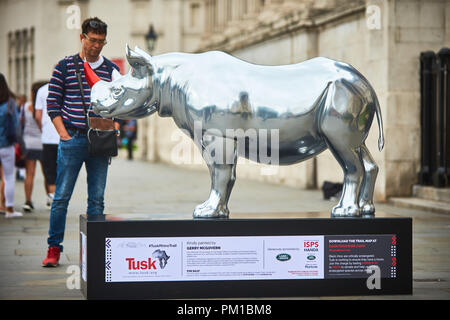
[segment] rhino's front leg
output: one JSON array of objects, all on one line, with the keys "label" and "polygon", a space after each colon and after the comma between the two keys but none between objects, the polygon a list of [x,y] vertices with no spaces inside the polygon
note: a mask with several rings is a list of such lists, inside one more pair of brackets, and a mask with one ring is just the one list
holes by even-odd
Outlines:
[{"label": "rhino's front leg", "polygon": [[235,141],[231,139],[226,139],[219,137],[209,137],[209,143],[203,140],[202,147],[202,155],[208,166],[211,177],[211,188],[209,198],[203,203],[197,206],[193,213],[194,218],[228,218],[229,215],[228,202],[236,177],[237,150],[237,146]]}]

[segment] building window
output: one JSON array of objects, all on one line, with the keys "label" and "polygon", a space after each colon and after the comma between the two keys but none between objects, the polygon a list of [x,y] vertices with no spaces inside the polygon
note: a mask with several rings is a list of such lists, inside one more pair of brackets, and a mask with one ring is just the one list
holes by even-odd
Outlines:
[{"label": "building window", "polygon": [[200,4],[198,3],[192,3],[190,6],[190,27],[192,28],[196,28],[198,25],[200,21]]},{"label": "building window", "polygon": [[20,95],[23,94],[28,95],[31,87],[31,83],[34,77],[33,73],[34,69],[34,28],[11,31],[8,34],[8,81],[10,84],[11,88],[15,93]]},{"label": "building window", "polygon": [[226,17],[226,21],[231,21],[232,19],[232,0],[227,0],[226,6],[227,4]]},{"label": "building window", "polygon": [[265,0],[259,0],[259,8],[258,8],[260,12],[262,10],[266,3],[265,4]]}]

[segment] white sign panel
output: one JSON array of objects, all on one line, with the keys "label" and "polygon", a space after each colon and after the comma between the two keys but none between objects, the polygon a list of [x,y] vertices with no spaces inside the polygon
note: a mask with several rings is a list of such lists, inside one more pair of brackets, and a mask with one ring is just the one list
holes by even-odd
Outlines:
[{"label": "white sign panel", "polygon": [[82,232],[80,232],[81,236],[81,268],[82,278],[86,283],[87,281],[87,267],[86,269],[87,263],[87,247],[86,249],[87,244],[87,240],[86,235]]},{"label": "white sign panel", "polygon": [[292,279],[324,279],[324,236],[269,236],[230,237],[199,237],[131,238],[105,238],[106,259],[105,264],[105,282],[171,281],[259,280]]}]

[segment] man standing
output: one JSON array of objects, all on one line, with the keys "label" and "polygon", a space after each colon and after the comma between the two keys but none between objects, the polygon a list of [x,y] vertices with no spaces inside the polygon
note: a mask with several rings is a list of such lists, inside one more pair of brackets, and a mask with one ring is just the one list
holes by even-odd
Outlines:
[{"label": "man standing", "polygon": [[[47,100],[47,111],[60,137],[60,142],[58,146],[56,189],[50,212],[50,220],[47,255],[41,264],[46,267],[58,266],[60,254],[63,249],[62,243],[64,235],[68,205],[82,164],[85,163],[87,175],[88,197],[87,214],[103,214],[104,208],[104,196],[109,158],[105,156],[89,156],[87,134],[88,128],[86,116],[97,117],[90,108],[90,89],[85,79],[83,61],[87,61],[96,74],[103,80],[111,81],[113,69],[118,67],[100,54],[106,42],[107,25],[96,17],[85,20],[82,25],[82,31],[80,35],[81,49],[80,53],[73,56],[69,56],[59,61],[54,70],[49,85],[49,92]],[[76,73],[76,63],[82,75],[84,98],[79,84]],[[115,123],[115,127],[118,133],[119,123]]]}]

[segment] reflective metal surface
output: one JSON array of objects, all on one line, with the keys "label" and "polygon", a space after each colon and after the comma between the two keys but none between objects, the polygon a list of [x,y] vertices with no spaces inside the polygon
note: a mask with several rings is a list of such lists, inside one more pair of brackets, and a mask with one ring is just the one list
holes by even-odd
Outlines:
[{"label": "reflective metal surface", "polygon": [[377,97],[371,85],[358,71],[348,64],[321,57],[296,64],[279,66],[264,66],[248,63],[222,52],[209,52],[198,54],[172,53],[152,57],[137,47],[134,51],[127,48],[127,58],[132,68],[128,74],[117,78],[111,82],[99,81],[92,87],[91,100],[94,111],[104,117],[115,117],[123,119],[137,119],[156,112],[163,117],[172,117],[179,128],[189,135],[200,148],[210,171],[212,181],[210,197],[194,209],[194,218],[228,217],[229,212],[227,204],[236,178],[236,164],[238,157],[242,156],[263,163],[286,165],[297,163],[313,157],[328,148],[344,170],[344,187],[340,201],[332,210],[332,217],[349,216],[373,216],[375,211],[372,199],[378,168],[364,143],[376,113],[380,134],[378,144],[380,152],[384,144],[382,121]]}]

